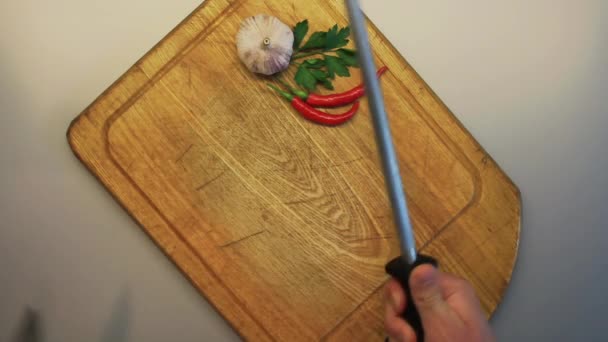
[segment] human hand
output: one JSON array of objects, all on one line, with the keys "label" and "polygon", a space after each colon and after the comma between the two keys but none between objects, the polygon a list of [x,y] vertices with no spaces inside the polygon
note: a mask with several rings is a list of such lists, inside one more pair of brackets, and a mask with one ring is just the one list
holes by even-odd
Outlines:
[{"label": "human hand", "polygon": [[470,284],[464,280],[438,270],[430,265],[421,265],[413,271],[410,280],[410,286],[413,298],[406,298],[405,293],[401,285],[394,279],[389,282],[386,287],[385,316],[385,328],[392,342],[413,342],[417,341],[415,332],[411,327],[401,316],[405,309],[406,305],[411,305],[411,299],[414,302],[420,315],[425,335],[425,342],[449,341],[478,342],[495,341],[493,334],[475,293]]}]

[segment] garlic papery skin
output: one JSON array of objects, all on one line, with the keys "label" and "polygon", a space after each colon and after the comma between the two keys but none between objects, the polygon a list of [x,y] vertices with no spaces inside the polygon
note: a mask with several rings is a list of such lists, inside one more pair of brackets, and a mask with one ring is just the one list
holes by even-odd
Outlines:
[{"label": "garlic papery skin", "polygon": [[249,70],[255,73],[266,75],[272,75],[282,71],[288,68],[290,63],[293,50],[294,35],[290,27],[285,24],[275,17],[264,14],[260,14],[244,20],[237,35],[237,48],[239,57]]}]

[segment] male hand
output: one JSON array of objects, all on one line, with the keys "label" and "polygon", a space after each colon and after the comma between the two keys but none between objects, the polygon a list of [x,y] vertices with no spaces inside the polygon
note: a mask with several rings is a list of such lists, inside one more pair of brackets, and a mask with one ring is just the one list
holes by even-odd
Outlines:
[{"label": "male hand", "polygon": [[411,327],[400,315],[404,312],[406,305],[411,305],[412,299],[415,304],[421,317],[426,342],[452,341],[461,342],[480,342],[495,341],[492,332],[475,293],[470,284],[464,280],[438,270],[434,267],[429,265],[421,265],[414,270],[410,278],[410,286],[413,298],[406,298],[404,290],[398,282],[393,279],[387,284],[386,291],[385,316],[385,328],[392,342],[415,342],[417,339],[414,331]]}]

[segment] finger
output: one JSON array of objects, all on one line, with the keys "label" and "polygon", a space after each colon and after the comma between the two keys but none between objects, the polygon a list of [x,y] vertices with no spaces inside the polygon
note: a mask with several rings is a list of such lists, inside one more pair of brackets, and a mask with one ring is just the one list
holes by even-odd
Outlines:
[{"label": "finger", "polygon": [[393,279],[391,279],[387,284],[385,288],[385,303],[391,306],[396,315],[400,315],[405,309],[406,303],[406,297],[403,289],[399,282]]},{"label": "finger", "polygon": [[440,278],[439,276],[440,282],[440,286],[443,292],[443,296],[446,301],[451,297],[455,295],[461,295],[462,291],[462,282],[465,281],[458,277],[448,273],[441,273]]},{"label": "finger", "polygon": [[447,306],[444,300],[439,280],[440,274],[436,268],[430,265],[421,265],[414,270],[410,278],[410,284],[413,300],[422,318],[429,317],[437,312],[446,310]]},{"label": "finger", "polygon": [[476,298],[475,292],[470,283],[463,279],[459,277],[446,273],[441,273],[440,278],[440,282],[443,292],[444,300],[456,294],[470,298]]},{"label": "finger", "polygon": [[452,275],[442,274],[441,277],[442,288],[445,301],[449,303],[449,305],[458,308],[456,311],[461,317],[462,321],[467,321],[472,318],[479,319],[484,319],[486,318],[476,293],[470,283],[463,279]]},{"label": "finger", "polygon": [[406,299],[404,291],[401,285],[397,281],[393,279],[385,286],[385,329],[390,338],[390,341],[401,342],[416,342],[416,336],[413,330],[406,321],[401,318],[401,315],[405,309],[406,303]]},{"label": "finger", "polygon": [[411,326],[396,313],[391,305],[387,305],[385,311],[385,330],[388,336],[390,341],[399,342],[416,342],[416,335]]}]

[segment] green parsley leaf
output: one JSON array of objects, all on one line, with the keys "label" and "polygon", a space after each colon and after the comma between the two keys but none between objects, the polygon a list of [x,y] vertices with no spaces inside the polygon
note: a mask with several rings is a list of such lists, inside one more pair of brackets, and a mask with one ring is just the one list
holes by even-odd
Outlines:
[{"label": "green parsley leaf", "polygon": [[342,28],[338,34],[339,43],[337,47],[342,47],[347,45],[349,41],[348,39],[350,35],[351,31],[349,26]]},{"label": "green parsley leaf", "polygon": [[299,48],[309,30],[309,25],[308,20],[304,20],[304,21],[297,23],[293,31],[294,33],[294,42],[293,46],[294,50]]},{"label": "green parsley leaf", "polygon": [[[294,51],[299,54],[292,58],[292,64],[299,65],[295,76],[295,81],[299,86],[313,92],[317,85],[321,85],[326,88],[332,90],[334,90],[333,81],[337,76],[342,77],[346,77],[350,76],[349,67],[358,67],[358,63],[355,50],[345,48],[349,43],[349,38],[352,30],[347,26],[342,28],[337,25],[333,26],[326,31],[313,32],[306,41],[306,37],[309,32],[309,22],[305,20],[294,26]],[[310,56],[309,59],[303,60],[301,64],[295,63],[293,60],[300,59],[304,59]]]},{"label": "green parsley leaf", "polygon": [[326,44],[326,42],[327,32],[316,32],[311,35],[311,36],[307,42],[301,49],[301,50],[312,49],[317,49],[324,48]]},{"label": "green parsley leaf", "polygon": [[330,29],[327,33],[326,44],[325,46],[326,50],[330,50],[341,47],[346,46],[349,42],[348,38],[350,35],[350,27],[345,27],[339,30],[338,26],[336,25]]},{"label": "green parsley leaf", "polygon": [[321,82],[325,88],[329,90],[333,90],[335,89],[330,79],[326,78],[322,81]]},{"label": "green parsley leaf", "polygon": [[337,47],[339,43],[338,30],[338,25],[334,25],[327,33],[326,37],[325,50],[329,50],[333,49]]},{"label": "green parsley leaf", "polygon": [[329,78],[334,79],[336,75],[343,77],[347,77],[351,75],[347,67],[342,62],[341,58],[333,56],[325,55],[325,61],[327,66]]},{"label": "green parsley leaf", "polygon": [[295,76],[295,82],[302,87],[311,91],[315,89],[318,80],[317,79],[306,66],[305,64],[301,64],[299,67],[297,72]]},{"label": "green parsley leaf", "polygon": [[342,60],[343,64],[350,67],[358,67],[358,61],[356,57],[355,52],[352,50],[344,49],[340,49],[336,52],[338,56]]},{"label": "green parsley leaf", "polygon": [[308,71],[312,72],[311,73],[317,80],[322,82],[323,81],[327,79],[328,75],[325,71],[320,70],[316,69],[313,69]]},{"label": "green parsley leaf", "polygon": [[325,66],[326,65],[324,60],[322,59],[314,58],[316,59],[310,59],[305,61],[306,64],[308,68],[313,69],[319,69]]}]

